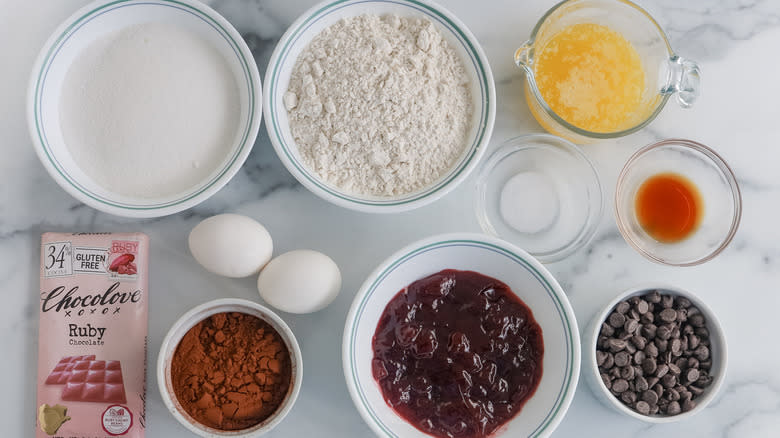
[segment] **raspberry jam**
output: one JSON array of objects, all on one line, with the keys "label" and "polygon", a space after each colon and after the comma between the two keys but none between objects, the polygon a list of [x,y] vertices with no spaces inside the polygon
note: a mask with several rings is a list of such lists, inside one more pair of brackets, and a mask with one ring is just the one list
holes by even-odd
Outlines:
[{"label": "raspberry jam", "polygon": [[519,413],[525,403],[534,393],[541,379],[544,347],[541,328],[534,319],[531,310],[502,282],[472,271],[444,270],[413,283],[401,291],[389,302],[380,318],[373,340],[372,371],[386,402],[399,415],[419,430],[437,437],[487,437]]}]

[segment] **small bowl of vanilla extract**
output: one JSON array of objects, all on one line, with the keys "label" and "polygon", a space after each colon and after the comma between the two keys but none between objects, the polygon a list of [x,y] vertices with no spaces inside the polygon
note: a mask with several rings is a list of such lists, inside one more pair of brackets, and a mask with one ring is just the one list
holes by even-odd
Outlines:
[{"label": "small bowl of vanilla extract", "polygon": [[742,203],[739,187],[733,172],[720,155],[712,149],[694,141],[682,139],[669,139],[643,147],[629,159],[619,176],[615,196],[615,212],[618,228],[625,240],[642,255],[658,263],[676,266],[691,266],[705,262],[715,257],[727,247],[736,233],[741,219]]}]

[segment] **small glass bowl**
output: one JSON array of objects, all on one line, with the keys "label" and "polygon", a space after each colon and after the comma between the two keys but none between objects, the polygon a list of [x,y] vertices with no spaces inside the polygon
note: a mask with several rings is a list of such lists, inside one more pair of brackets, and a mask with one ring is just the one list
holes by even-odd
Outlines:
[{"label": "small glass bowl", "polygon": [[[718,255],[732,240],[738,228],[741,217],[741,194],[733,172],[721,157],[712,149],[694,141],[682,139],[669,139],[643,147],[627,161],[618,179],[615,197],[615,212],[618,229],[626,241],[641,254],[657,263],[675,266],[693,266],[707,261]],[[698,189],[701,196],[704,211],[697,229],[688,237],[678,242],[670,243],[659,242],[649,235],[639,224],[635,211],[635,197],[640,186],[648,178],[659,173],[676,173],[689,179]]]},{"label": "small glass bowl", "polygon": [[477,180],[475,203],[476,214],[481,227],[485,233],[501,238],[519,246],[544,263],[554,262],[564,258],[585,245],[593,238],[603,213],[603,192],[596,169],[587,157],[576,145],[562,138],[546,134],[534,134],[512,138],[505,142],[491,155],[483,166]]}]

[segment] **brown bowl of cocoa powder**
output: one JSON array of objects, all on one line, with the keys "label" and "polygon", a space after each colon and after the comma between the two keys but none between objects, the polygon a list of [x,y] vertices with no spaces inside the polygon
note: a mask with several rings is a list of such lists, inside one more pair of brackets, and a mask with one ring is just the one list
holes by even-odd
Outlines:
[{"label": "brown bowl of cocoa powder", "polygon": [[259,436],[275,427],[290,410],[296,399],[302,382],[302,364],[300,350],[292,331],[276,314],[261,305],[242,299],[219,299],[200,305],[183,315],[173,326],[163,342],[158,360],[158,382],[163,401],[177,420],[194,433],[204,437],[252,437]]}]

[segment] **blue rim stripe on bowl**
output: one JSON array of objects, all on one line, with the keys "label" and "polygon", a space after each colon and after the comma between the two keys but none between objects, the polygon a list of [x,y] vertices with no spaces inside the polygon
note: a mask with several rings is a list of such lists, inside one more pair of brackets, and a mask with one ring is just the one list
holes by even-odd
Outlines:
[{"label": "blue rim stripe on bowl", "polygon": [[[244,56],[235,40],[223,26],[197,7],[175,0],[163,0],[140,2],[132,0],[117,0],[99,6],[84,14],[73,22],[59,35],[47,54],[42,64],[42,69],[38,73],[34,98],[34,116],[36,130],[41,147],[56,171],[77,190],[89,198],[106,205],[131,210],[150,210],[174,206],[187,201],[199,195],[210,188],[225,175],[247,146],[247,143],[256,109],[254,81],[249,71],[249,64]],[[137,205],[108,200],[92,192],[72,178],[50,151],[49,145],[45,131],[41,125],[43,101],[43,90],[49,70],[58,53],[74,33],[92,20],[106,13],[122,8],[140,5],[151,5],[168,7],[186,12],[200,19],[217,31],[228,44],[241,62],[242,69],[249,91],[249,109],[246,124],[239,146],[233,155],[218,174],[197,191],[175,200],[156,204]]]},{"label": "blue rim stripe on bowl", "polygon": [[303,33],[318,21],[333,12],[353,4],[382,2],[407,6],[419,11],[436,21],[453,33],[469,55],[470,60],[480,75],[478,82],[480,89],[482,105],[480,106],[479,129],[474,141],[470,146],[472,150],[468,155],[464,156],[458,164],[454,166],[452,172],[436,184],[422,192],[414,193],[405,199],[395,200],[366,200],[341,193],[323,184],[307,170],[306,166],[296,160],[290,150],[296,145],[288,145],[282,137],[278,119],[273,110],[269,111],[268,117],[273,127],[273,132],[269,128],[269,135],[274,134],[288,161],[312,184],[334,197],[358,204],[372,206],[391,206],[407,204],[421,199],[440,190],[460,175],[469,165],[478,151],[488,129],[487,122],[490,117],[490,97],[488,91],[488,78],[484,66],[476,55],[477,51],[461,29],[449,18],[430,6],[415,0],[364,0],[360,1],[350,0],[337,0],[316,11],[294,31],[282,49],[282,54],[273,67],[268,96],[271,109],[275,107],[276,97],[274,91],[279,80],[280,69],[289,54],[289,47],[297,42]]},{"label": "blue rim stripe on bowl", "polygon": [[468,246],[482,248],[504,256],[520,264],[542,284],[555,305],[562,323],[566,329],[565,345],[566,359],[565,367],[567,373],[552,407],[546,416],[529,437],[537,437],[544,432],[563,407],[565,396],[568,392],[574,377],[574,363],[575,349],[572,325],[567,316],[560,298],[554,293],[553,288],[540,272],[523,258],[508,249],[489,243],[465,239],[460,240],[449,240],[432,243],[415,249],[401,257],[381,272],[372,283],[359,304],[349,336],[350,367],[352,383],[358,388],[358,393],[364,409],[379,428],[388,436],[398,438],[378,417],[366,399],[363,389],[357,378],[356,340],[358,323],[369,299],[374,292],[379,283],[403,263],[417,256],[435,249],[456,246]]}]

